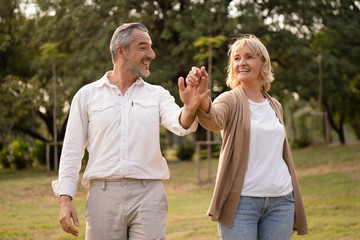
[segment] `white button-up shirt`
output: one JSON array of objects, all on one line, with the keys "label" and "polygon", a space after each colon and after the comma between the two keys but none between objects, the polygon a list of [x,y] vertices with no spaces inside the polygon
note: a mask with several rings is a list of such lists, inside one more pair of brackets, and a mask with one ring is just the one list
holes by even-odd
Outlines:
[{"label": "white button-up shirt", "polygon": [[160,144],[160,124],[175,134],[182,136],[196,130],[198,124],[196,119],[188,129],[184,129],[178,121],[182,110],[175,102],[174,98],[163,87],[150,84],[139,78],[123,96],[118,88],[110,83],[106,73],[102,78],[81,88],[75,95],[72,102],[60,161],[59,174],[59,179],[51,184],[56,195],[68,195],[74,198],[76,192],[85,146],[89,153],[89,159],[83,176],[82,183],[85,187],[89,187],[91,179],[119,179],[123,178],[146,179],[168,179],[170,175],[167,163],[161,153]]}]

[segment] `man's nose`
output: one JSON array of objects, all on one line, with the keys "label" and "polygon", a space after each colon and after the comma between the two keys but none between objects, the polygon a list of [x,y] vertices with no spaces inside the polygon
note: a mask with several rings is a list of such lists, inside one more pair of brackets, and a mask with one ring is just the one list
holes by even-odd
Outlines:
[{"label": "man's nose", "polygon": [[148,56],[146,57],[153,59],[157,58],[156,57],[156,55],[153,49],[150,49],[149,53],[148,51]]}]

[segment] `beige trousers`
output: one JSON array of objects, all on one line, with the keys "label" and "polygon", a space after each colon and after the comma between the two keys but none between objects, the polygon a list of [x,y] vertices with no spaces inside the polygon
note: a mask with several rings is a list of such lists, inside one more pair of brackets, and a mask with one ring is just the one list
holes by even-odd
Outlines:
[{"label": "beige trousers", "polygon": [[139,240],[143,239],[150,240],[164,240],[166,236],[166,232],[167,210],[168,206],[164,188],[162,181],[158,180],[136,180],[124,179],[116,181],[95,180],[91,181],[87,199],[85,214],[86,224],[86,240]]}]

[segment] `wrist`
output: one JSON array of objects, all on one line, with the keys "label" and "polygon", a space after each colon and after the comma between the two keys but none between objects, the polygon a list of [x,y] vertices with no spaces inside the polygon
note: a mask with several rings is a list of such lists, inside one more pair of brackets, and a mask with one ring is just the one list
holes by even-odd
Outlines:
[{"label": "wrist", "polygon": [[211,101],[210,97],[206,97],[208,98],[203,99],[203,101],[201,102],[199,106],[204,112],[208,113],[210,111],[209,107],[210,108]]},{"label": "wrist", "polygon": [[61,202],[59,203],[63,203],[72,201],[72,197],[68,195],[60,195],[59,201]]},{"label": "wrist", "polygon": [[194,116],[196,113],[198,107],[196,106],[197,107],[187,105],[186,103],[183,108],[183,111],[187,114],[191,116]]}]

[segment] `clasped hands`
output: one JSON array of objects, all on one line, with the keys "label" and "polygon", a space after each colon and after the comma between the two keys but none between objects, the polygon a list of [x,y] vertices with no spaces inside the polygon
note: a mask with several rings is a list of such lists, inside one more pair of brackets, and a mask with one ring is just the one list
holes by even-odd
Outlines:
[{"label": "clasped hands", "polygon": [[183,77],[179,77],[178,82],[180,97],[183,103],[185,108],[187,107],[190,112],[195,112],[201,103],[202,104],[208,102],[207,97],[211,91],[208,88],[209,78],[204,66],[200,68],[196,67],[192,67],[188,74],[186,78],[186,89],[184,82],[185,82]]}]

